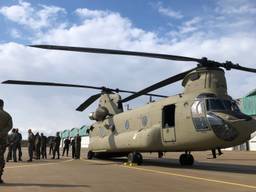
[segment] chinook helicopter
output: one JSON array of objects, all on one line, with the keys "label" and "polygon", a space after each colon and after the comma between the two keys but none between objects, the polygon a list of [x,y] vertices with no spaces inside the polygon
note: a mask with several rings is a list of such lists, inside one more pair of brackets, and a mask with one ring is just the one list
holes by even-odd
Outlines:
[{"label": "chinook helicopter", "polygon": [[[31,45],[31,47],[56,50],[83,52],[132,56],[138,56],[179,61],[196,62],[197,67],[191,69],[163,80],[139,91],[131,91],[101,87],[45,82],[26,81],[8,80],[1,83],[8,84],[25,85],[54,86],[88,88],[100,90],[101,92],[90,97],[76,109],[79,111],[83,111],[94,102],[99,99],[98,107],[95,112],[89,114],[89,118],[95,122],[90,126],[89,133],[90,140],[87,158],[102,157],[127,156],[128,162],[140,164],[143,162],[142,152],[157,152],[160,158],[164,152],[185,152],[180,155],[179,161],[181,165],[193,165],[194,159],[191,153],[193,151],[200,151],[218,148],[227,148],[241,144],[250,139],[250,135],[256,130],[256,121],[249,116],[242,113],[239,109],[236,103],[227,92],[227,86],[224,71],[234,69],[243,71],[256,73],[256,69],[244,67],[229,61],[223,63],[203,58],[200,59],[196,58],[173,55],[119,50],[92,48],[49,45]],[[143,95],[164,97],[158,101],[149,103],[144,106],[135,109],[124,111],[122,104]],[[168,97],[164,95],[151,94],[150,92],[181,80],[184,88],[184,92],[173,96]],[[122,99],[119,93],[131,93],[131,95]]]}]

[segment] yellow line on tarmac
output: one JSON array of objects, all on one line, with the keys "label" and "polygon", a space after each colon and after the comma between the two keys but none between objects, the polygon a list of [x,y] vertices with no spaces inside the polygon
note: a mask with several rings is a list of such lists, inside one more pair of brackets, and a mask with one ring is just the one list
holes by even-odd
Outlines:
[{"label": "yellow line on tarmac", "polygon": [[43,166],[47,165],[51,165],[56,164],[69,162],[74,160],[72,159],[70,159],[68,160],[57,162],[46,163],[38,164],[31,164],[27,165],[13,166],[5,167],[5,169],[11,169],[18,168],[33,167]]},{"label": "yellow line on tarmac", "polygon": [[[219,180],[211,179],[200,177],[187,175],[176,173],[161,171],[150,169],[143,168],[139,167],[135,167],[123,165],[121,165],[121,167],[138,170],[146,172],[161,174],[171,176],[181,177],[183,178],[195,180],[200,180],[215,183],[224,184],[228,185],[237,186],[241,187],[246,188],[256,189],[256,186],[252,185],[248,185],[239,183],[225,181]],[[81,159],[84,161],[92,163],[94,162],[103,163],[103,161]]]}]

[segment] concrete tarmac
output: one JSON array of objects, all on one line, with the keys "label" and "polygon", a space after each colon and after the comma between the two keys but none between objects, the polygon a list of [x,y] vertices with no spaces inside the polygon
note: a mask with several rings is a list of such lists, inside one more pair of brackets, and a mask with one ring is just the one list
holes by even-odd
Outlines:
[{"label": "concrete tarmac", "polygon": [[14,163],[10,162],[6,164],[4,176],[5,184],[0,186],[0,192],[23,192],[34,191],[56,192],[60,191],[85,192],[89,191],[102,192],[126,192],[138,192],[157,192],[161,191],[194,192],[202,191],[213,192],[219,191],[232,192],[245,192],[256,191],[256,152],[224,151],[224,154],[216,159],[211,159],[211,152],[196,152],[192,153],[195,159],[195,166],[180,166],[178,160],[180,153],[167,153],[162,159],[158,159],[155,154],[143,154],[144,162],[142,166],[124,166],[125,159],[103,160],[88,160],[84,158],[78,160],[74,160],[68,157],[62,158],[59,160],[35,160],[31,163],[23,162]]}]

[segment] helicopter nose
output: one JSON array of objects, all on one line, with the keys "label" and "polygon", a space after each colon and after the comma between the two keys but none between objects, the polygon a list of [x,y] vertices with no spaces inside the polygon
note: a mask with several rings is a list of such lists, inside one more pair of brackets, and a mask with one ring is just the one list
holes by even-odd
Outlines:
[{"label": "helicopter nose", "polygon": [[248,120],[243,120],[229,121],[230,124],[238,131],[240,136],[245,137],[246,137],[250,138],[251,134],[253,134],[256,130],[256,120],[252,119]]}]

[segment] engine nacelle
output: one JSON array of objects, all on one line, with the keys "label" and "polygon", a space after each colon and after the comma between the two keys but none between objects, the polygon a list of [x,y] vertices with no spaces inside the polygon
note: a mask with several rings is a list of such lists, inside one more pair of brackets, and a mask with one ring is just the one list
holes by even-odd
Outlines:
[{"label": "engine nacelle", "polygon": [[98,107],[96,111],[89,114],[89,119],[93,120],[100,121],[104,120],[107,115],[109,115],[109,112],[107,108],[105,107]]}]

